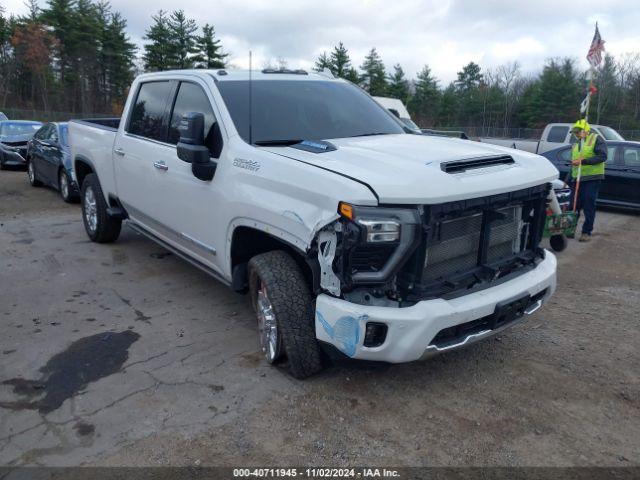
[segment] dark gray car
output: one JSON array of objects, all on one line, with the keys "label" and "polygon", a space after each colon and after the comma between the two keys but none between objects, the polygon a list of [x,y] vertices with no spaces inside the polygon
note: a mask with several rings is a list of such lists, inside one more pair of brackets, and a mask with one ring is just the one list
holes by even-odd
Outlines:
[{"label": "dark gray car", "polygon": [[28,166],[27,170],[31,185],[36,186],[43,184],[57,189],[65,202],[74,202],[78,200],[79,193],[73,169],[68,139],[68,126],[66,122],[55,122],[44,125],[29,142],[27,154]]},{"label": "dark gray car", "polygon": [[9,166],[15,166],[26,167],[26,155],[28,142],[39,129],[42,125],[42,122],[9,120],[0,121],[0,169]]}]

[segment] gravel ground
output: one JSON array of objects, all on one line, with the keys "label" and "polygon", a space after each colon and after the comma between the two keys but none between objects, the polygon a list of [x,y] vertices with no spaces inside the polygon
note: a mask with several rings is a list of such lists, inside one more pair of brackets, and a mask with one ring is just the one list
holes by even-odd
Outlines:
[{"label": "gravel ground", "polygon": [[342,364],[300,383],[278,369],[265,366],[258,353],[253,317],[247,300],[127,228],[115,245],[98,245],[88,242],[82,226],[79,205],[65,205],[53,190],[30,188],[24,171],[0,173],[0,389],[0,465],[357,465],[388,464],[398,466],[444,465],[627,466],[640,464],[640,252],[640,216],[602,211],[597,219],[597,234],[589,245],[574,242],[559,257],[559,289],[550,303],[538,313],[494,339],[420,363],[381,367]]}]

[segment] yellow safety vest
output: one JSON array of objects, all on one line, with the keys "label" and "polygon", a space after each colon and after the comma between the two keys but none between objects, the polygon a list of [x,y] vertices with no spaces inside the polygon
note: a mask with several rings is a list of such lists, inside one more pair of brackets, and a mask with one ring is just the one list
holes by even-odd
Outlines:
[{"label": "yellow safety vest", "polygon": [[[591,158],[595,156],[595,147],[597,134],[593,133],[589,133],[583,143],[581,150],[579,141],[572,147],[572,160],[576,160],[580,158],[587,159]],[[605,162],[601,162],[601,163],[590,165],[583,163],[581,169],[581,180],[587,180],[591,177],[600,177],[605,175]],[[578,178],[578,166],[572,166],[571,174],[573,179]]]}]

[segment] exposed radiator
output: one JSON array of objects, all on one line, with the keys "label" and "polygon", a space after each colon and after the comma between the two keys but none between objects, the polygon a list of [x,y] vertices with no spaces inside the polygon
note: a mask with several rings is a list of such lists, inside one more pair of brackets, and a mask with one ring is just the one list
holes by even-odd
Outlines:
[{"label": "exposed radiator", "polygon": [[[473,269],[478,265],[483,213],[478,213],[473,215],[441,222],[439,226],[439,238],[427,248],[422,280],[426,284],[456,274],[466,272]],[[520,241],[523,226],[521,206],[512,206],[495,211],[503,217],[491,222],[491,226],[487,256],[487,263],[493,263],[512,256],[521,250]]]}]

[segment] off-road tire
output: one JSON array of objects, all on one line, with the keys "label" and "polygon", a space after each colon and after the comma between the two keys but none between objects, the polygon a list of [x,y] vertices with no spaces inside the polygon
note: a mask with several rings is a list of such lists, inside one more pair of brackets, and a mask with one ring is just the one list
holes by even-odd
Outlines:
[{"label": "off-road tire", "polygon": [[290,255],[283,251],[272,251],[253,257],[248,264],[249,286],[252,303],[255,309],[259,280],[264,284],[276,317],[289,373],[297,379],[304,379],[318,372],[323,369],[321,349],[315,334],[315,302],[300,267]]},{"label": "off-road tire", "polygon": [[[81,195],[82,217],[86,233],[93,242],[102,243],[110,243],[116,241],[120,233],[122,221],[108,215],[107,210],[108,206],[104,197],[97,175],[93,173],[87,175],[82,184]],[[87,192],[91,188],[95,199],[97,223],[95,230],[92,230],[88,224],[86,212],[87,206],[86,204]]]},{"label": "off-road tire", "polygon": [[[29,182],[32,187],[38,187],[42,186],[42,182],[37,179],[37,177],[34,164],[32,164],[31,160],[27,160],[27,174],[29,181]],[[30,172],[30,167],[32,170],[31,174]]]},{"label": "off-road tire", "polygon": [[568,241],[565,235],[560,234],[558,235],[552,235],[549,239],[551,248],[556,252],[560,252],[564,251],[567,247]]}]

